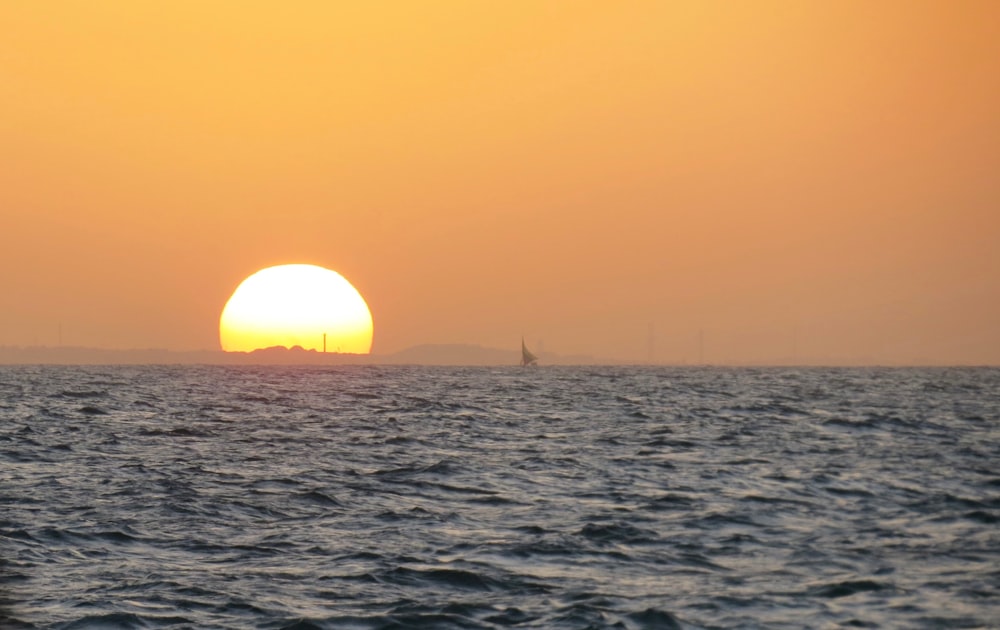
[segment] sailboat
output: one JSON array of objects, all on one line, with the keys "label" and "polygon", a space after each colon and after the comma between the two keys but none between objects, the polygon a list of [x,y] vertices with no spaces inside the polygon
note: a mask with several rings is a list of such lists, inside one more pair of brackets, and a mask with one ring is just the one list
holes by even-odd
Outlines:
[{"label": "sailboat", "polygon": [[520,365],[523,366],[537,365],[538,358],[528,350],[522,336],[522,357]]}]

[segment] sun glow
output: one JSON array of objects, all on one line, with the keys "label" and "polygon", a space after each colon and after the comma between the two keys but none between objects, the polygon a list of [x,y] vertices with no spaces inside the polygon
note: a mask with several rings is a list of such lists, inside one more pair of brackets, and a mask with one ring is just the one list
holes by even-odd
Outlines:
[{"label": "sun glow", "polygon": [[220,344],[224,351],[249,351],[277,346],[289,348],[296,346],[309,350],[362,354],[370,353],[373,336],[373,321],[369,308],[360,293],[341,275],[331,270],[309,264],[290,264],[266,268],[251,275],[238,286],[223,309],[220,319]]}]

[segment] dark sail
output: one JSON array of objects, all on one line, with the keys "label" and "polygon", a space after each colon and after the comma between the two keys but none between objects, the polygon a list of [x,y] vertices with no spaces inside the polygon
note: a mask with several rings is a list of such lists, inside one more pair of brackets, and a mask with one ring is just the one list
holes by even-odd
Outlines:
[{"label": "dark sail", "polygon": [[524,366],[533,365],[537,365],[538,358],[528,350],[522,336],[522,354],[521,365]]}]

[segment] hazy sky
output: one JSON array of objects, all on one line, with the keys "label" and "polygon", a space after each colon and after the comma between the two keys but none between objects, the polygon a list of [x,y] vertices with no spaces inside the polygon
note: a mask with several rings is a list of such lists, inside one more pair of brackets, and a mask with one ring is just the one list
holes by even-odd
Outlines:
[{"label": "hazy sky", "polygon": [[668,362],[698,361],[701,330],[706,362],[772,362],[791,358],[828,362],[1000,363],[1000,3],[991,1],[727,2],[466,2],[121,1],[2,2],[0,25],[0,346],[59,343],[99,347],[218,349],[218,319],[225,301],[244,277],[269,264],[307,262],[340,271],[367,298],[375,320],[374,353],[389,353],[418,343],[470,343],[518,349],[521,337],[546,351]]}]

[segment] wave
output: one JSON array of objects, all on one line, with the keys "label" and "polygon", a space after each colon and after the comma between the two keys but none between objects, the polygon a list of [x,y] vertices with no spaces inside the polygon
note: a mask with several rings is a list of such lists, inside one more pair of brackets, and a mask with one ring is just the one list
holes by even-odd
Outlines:
[{"label": "wave", "polygon": [[990,543],[1000,517],[995,419],[1000,411],[1000,370],[743,370],[587,367],[529,371],[501,368],[103,368],[3,369],[0,449],[0,627],[342,628],[485,628],[990,627],[1000,551]]}]

